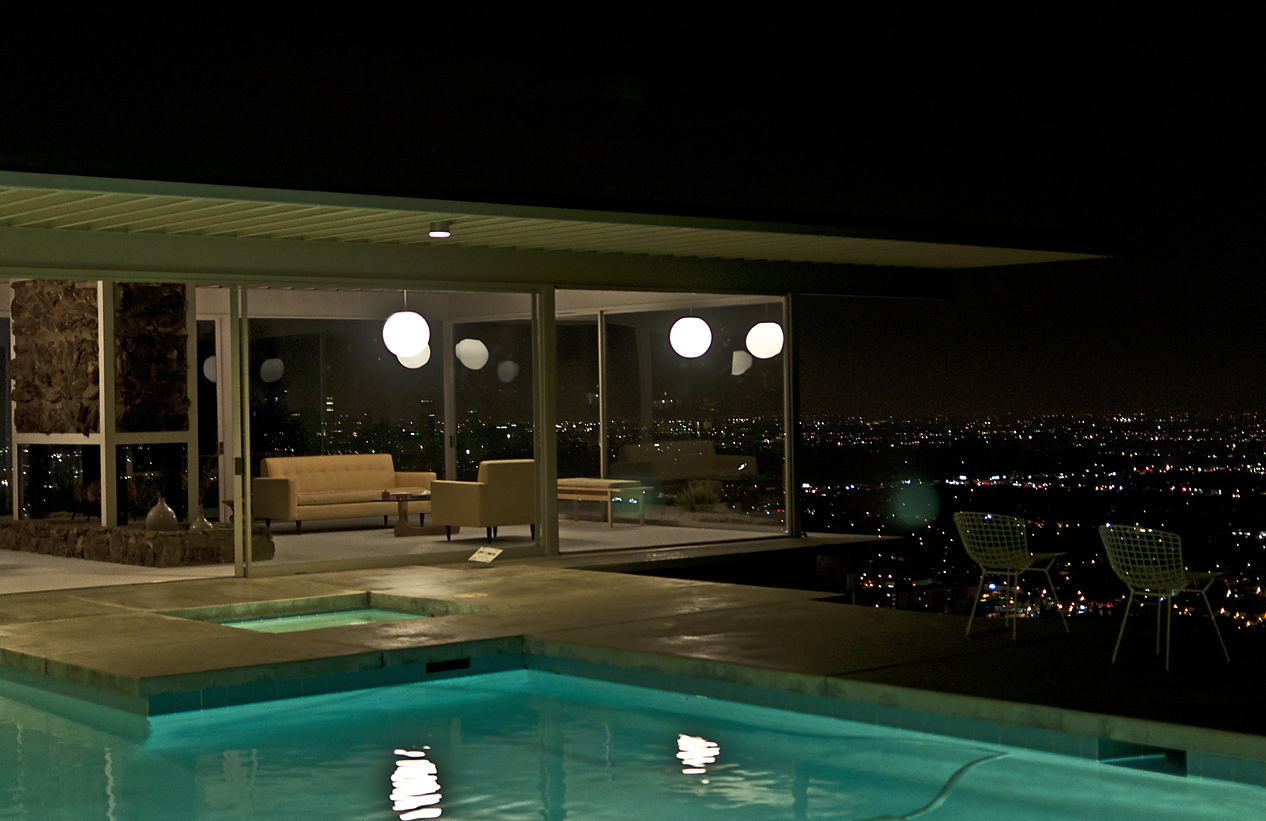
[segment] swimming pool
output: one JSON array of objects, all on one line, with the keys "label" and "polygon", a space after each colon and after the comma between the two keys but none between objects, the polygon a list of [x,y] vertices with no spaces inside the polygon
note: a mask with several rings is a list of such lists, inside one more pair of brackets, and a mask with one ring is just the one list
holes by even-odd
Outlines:
[{"label": "swimming pool", "polygon": [[1124,769],[1067,757],[543,672],[518,670],[150,718],[147,733],[109,729],[91,713],[78,720],[0,696],[0,819],[290,819],[701,819],[1128,819],[1266,819],[1266,790],[1257,787]]}]

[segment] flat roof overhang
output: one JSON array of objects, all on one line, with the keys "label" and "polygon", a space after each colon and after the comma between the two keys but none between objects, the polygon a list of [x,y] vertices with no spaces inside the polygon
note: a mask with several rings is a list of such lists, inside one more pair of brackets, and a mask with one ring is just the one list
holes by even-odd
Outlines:
[{"label": "flat roof overhang", "polygon": [[[402,281],[435,288],[534,289],[548,284],[564,288],[755,294],[809,293],[872,296],[948,296],[951,270],[1090,259],[1106,255],[1075,249],[944,241],[943,232],[895,232],[788,223],[179,183],[50,175],[0,171],[0,278],[51,278],[293,285],[304,287],[398,287]],[[451,221],[450,239],[429,238],[431,222]]]}]

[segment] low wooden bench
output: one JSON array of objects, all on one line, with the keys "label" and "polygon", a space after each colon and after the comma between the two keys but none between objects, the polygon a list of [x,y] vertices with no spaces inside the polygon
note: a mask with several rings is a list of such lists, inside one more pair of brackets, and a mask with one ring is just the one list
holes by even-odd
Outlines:
[{"label": "low wooden bench", "polygon": [[636,480],[585,478],[564,478],[557,481],[559,500],[573,500],[573,519],[579,522],[579,501],[605,501],[607,509],[607,519],[609,527],[614,527],[613,506],[614,498],[618,496],[625,497],[636,495],[637,499],[639,526],[644,525],[645,493],[651,488],[639,484]]}]

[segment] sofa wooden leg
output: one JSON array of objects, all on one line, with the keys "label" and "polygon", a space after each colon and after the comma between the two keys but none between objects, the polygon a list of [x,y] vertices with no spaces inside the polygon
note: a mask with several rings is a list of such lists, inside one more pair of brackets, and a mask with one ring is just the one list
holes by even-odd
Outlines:
[{"label": "sofa wooden leg", "polygon": [[535,534],[535,525],[530,523],[530,536],[534,542],[536,537]]},{"label": "sofa wooden leg", "polygon": [[487,531],[487,540],[490,545],[492,541],[494,536],[494,528],[488,526]]},{"label": "sofa wooden leg", "polygon": [[296,520],[296,535],[300,534],[301,532],[301,527],[302,523],[301,520]]},{"label": "sofa wooden leg", "polygon": [[452,527],[446,524],[445,528],[446,536],[446,540],[451,542]]},{"label": "sofa wooden leg", "polygon": [[388,524],[388,516],[384,515],[383,519],[384,523],[384,527],[389,525]]}]

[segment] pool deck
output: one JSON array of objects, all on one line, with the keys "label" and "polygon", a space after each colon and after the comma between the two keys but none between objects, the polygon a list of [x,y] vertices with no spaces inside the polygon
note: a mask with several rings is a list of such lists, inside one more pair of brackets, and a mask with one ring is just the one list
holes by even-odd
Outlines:
[{"label": "pool deck", "polygon": [[[884,724],[1099,758],[1118,752],[1182,751],[1190,773],[1266,786],[1266,710],[1262,707],[1263,653],[1245,634],[1227,635],[1233,663],[1223,661],[1207,620],[1176,619],[1171,673],[1153,656],[1154,620],[1132,619],[1117,666],[1109,666],[1116,623],[1076,621],[1067,635],[1057,620],[1025,620],[1015,644],[999,619],[982,620],[978,634],[966,639],[964,617],[862,607],[822,600],[835,594],[623,574],[563,565],[584,560],[552,559],[480,566],[464,563],[246,579],[209,578],[0,595],[0,677],[147,715],[518,666],[563,672],[606,671],[619,680],[813,711]],[[427,599],[449,615],[284,634],[260,633],[163,614],[171,610],[235,606],[248,613],[254,604],[366,593]]]}]

